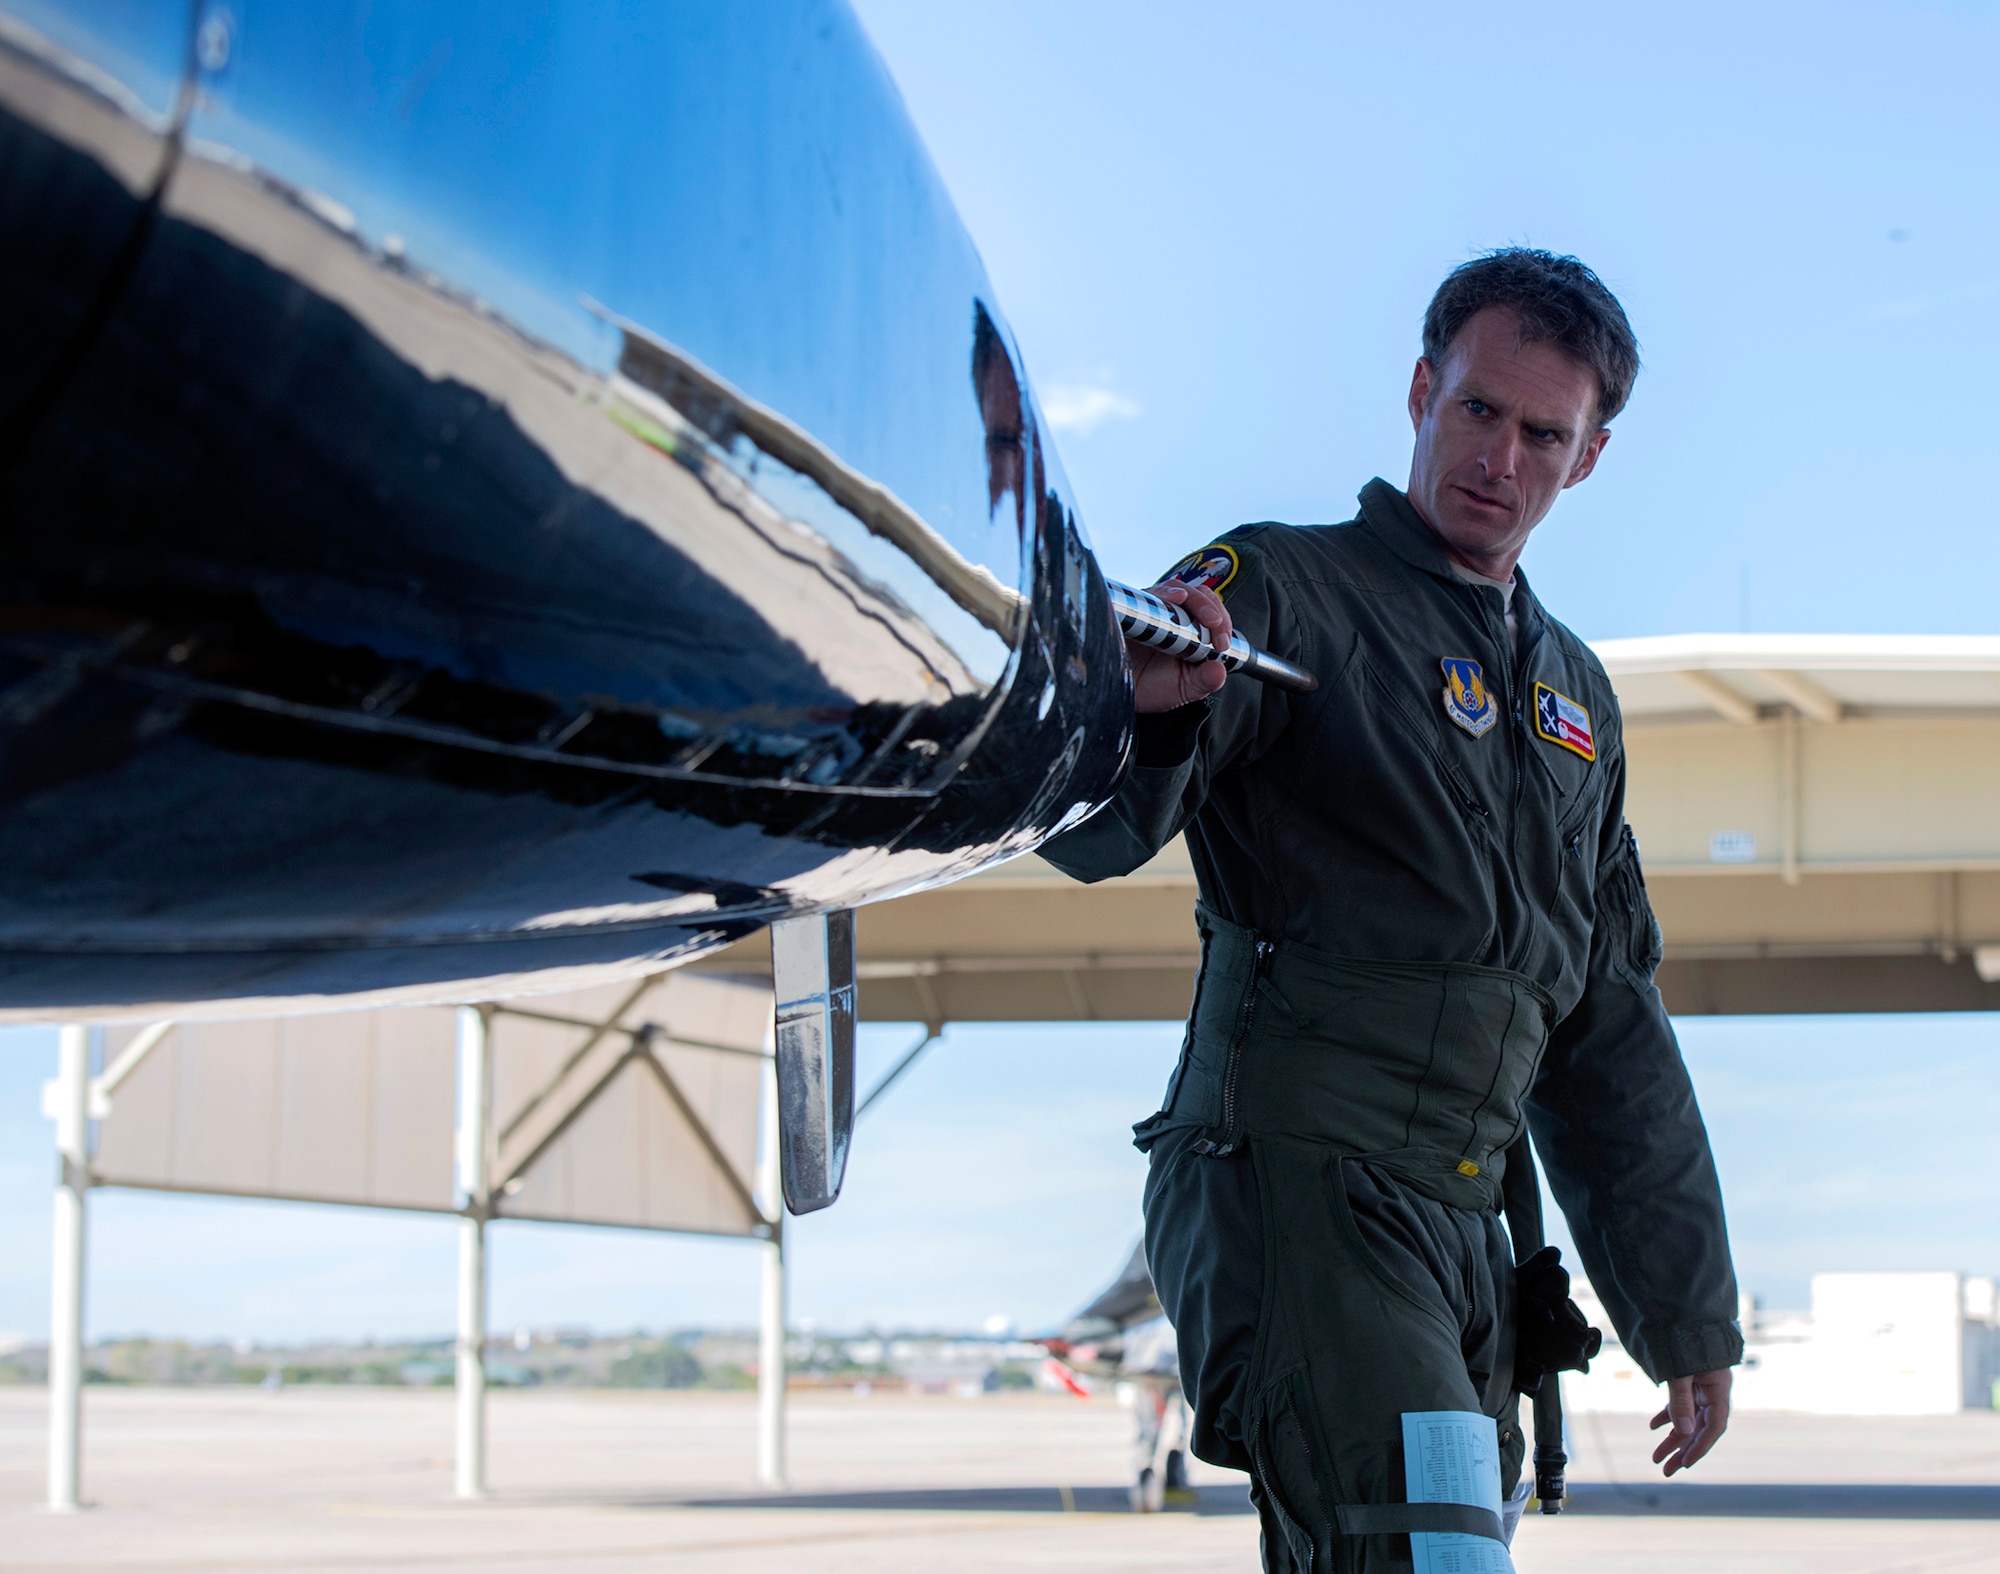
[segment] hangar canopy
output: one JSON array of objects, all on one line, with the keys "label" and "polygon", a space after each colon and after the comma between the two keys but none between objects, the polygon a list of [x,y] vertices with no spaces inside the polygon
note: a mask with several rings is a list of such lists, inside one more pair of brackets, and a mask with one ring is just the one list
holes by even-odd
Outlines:
[{"label": "hangar canopy", "polygon": [[[1640,839],[1668,956],[1658,981],[1675,1013],[1982,1010],[2000,1001],[2000,638],[1735,635],[1608,641],[1596,647],[1618,691],[1627,729],[1629,817]],[[1193,869],[1179,840],[1132,876],[1086,888],[1031,854],[955,885],[872,906],[858,914],[861,1012],[866,1019],[921,1021],[1181,1018],[1188,1006],[1196,954]],[[767,976],[761,935],[697,965]]]},{"label": "hangar canopy", "polygon": [[768,984],[672,973],[508,1004],[367,1010],[266,1020],[208,1020],[62,1029],[58,1078],[45,1087],[45,1111],[56,1121],[58,1158],[50,1358],[50,1506],[60,1511],[79,1507],[85,1214],[91,1188],[113,1186],[447,1213],[460,1217],[456,1483],[461,1498],[485,1493],[486,1223],[500,1217],[754,1238],[764,1254],[759,1383],[759,1477],[772,1484],[783,1480],[784,1290],[770,1074],[773,1001]]},{"label": "hangar canopy", "polygon": [[271,1019],[185,1022],[160,1029],[106,1028],[107,1072],[96,1080],[98,1131],[90,1184],[456,1213],[477,1193],[488,1216],[768,1238],[776,1227],[756,1201],[760,1109],[771,1007],[769,989],[670,974],[624,984],[485,1007],[490,1110],[477,1158],[464,1154],[459,1013],[451,1007],[418,1007]]}]

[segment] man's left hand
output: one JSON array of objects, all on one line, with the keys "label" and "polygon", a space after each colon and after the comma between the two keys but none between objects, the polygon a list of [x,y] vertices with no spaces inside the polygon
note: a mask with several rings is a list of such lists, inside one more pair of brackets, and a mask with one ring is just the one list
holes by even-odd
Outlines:
[{"label": "man's left hand", "polygon": [[1650,1428],[1671,1427],[1667,1436],[1657,1445],[1652,1457],[1655,1464],[1662,1464],[1665,1477],[1687,1469],[1704,1457],[1721,1437],[1728,1425],[1733,1369],[1725,1368],[1668,1380],[1668,1405],[1650,1421]]}]

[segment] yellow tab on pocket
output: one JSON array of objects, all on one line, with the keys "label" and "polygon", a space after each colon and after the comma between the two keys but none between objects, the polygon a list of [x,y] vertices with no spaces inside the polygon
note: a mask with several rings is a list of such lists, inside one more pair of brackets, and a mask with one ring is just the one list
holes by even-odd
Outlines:
[{"label": "yellow tab on pocket", "polygon": [[1456,1167],[1459,1173],[1469,1178],[1479,1176],[1481,1167],[1469,1160],[1461,1160]]}]

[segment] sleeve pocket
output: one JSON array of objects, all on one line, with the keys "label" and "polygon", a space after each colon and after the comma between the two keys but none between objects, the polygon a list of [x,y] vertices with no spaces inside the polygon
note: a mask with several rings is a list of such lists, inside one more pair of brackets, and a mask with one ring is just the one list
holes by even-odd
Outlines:
[{"label": "sleeve pocket", "polygon": [[1600,919],[1610,927],[1606,937],[1615,969],[1641,994],[1650,989],[1663,956],[1663,940],[1645,888],[1636,839],[1629,825],[1621,827],[1620,840],[1599,885],[1604,894]]}]

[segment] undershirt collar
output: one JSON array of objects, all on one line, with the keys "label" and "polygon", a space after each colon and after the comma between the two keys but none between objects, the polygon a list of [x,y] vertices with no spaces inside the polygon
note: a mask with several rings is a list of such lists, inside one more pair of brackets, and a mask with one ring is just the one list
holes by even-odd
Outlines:
[{"label": "undershirt collar", "polygon": [[1518,624],[1513,604],[1517,581],[1513,576],[1503,581],[1478,574],[1464,567],[1455,560],[1448,559],[1448,565],[1453,575],[1463,583],[1490,586],[1502,594],[1505,626],[1510,646],[1510,654],[1518,655]]}]

